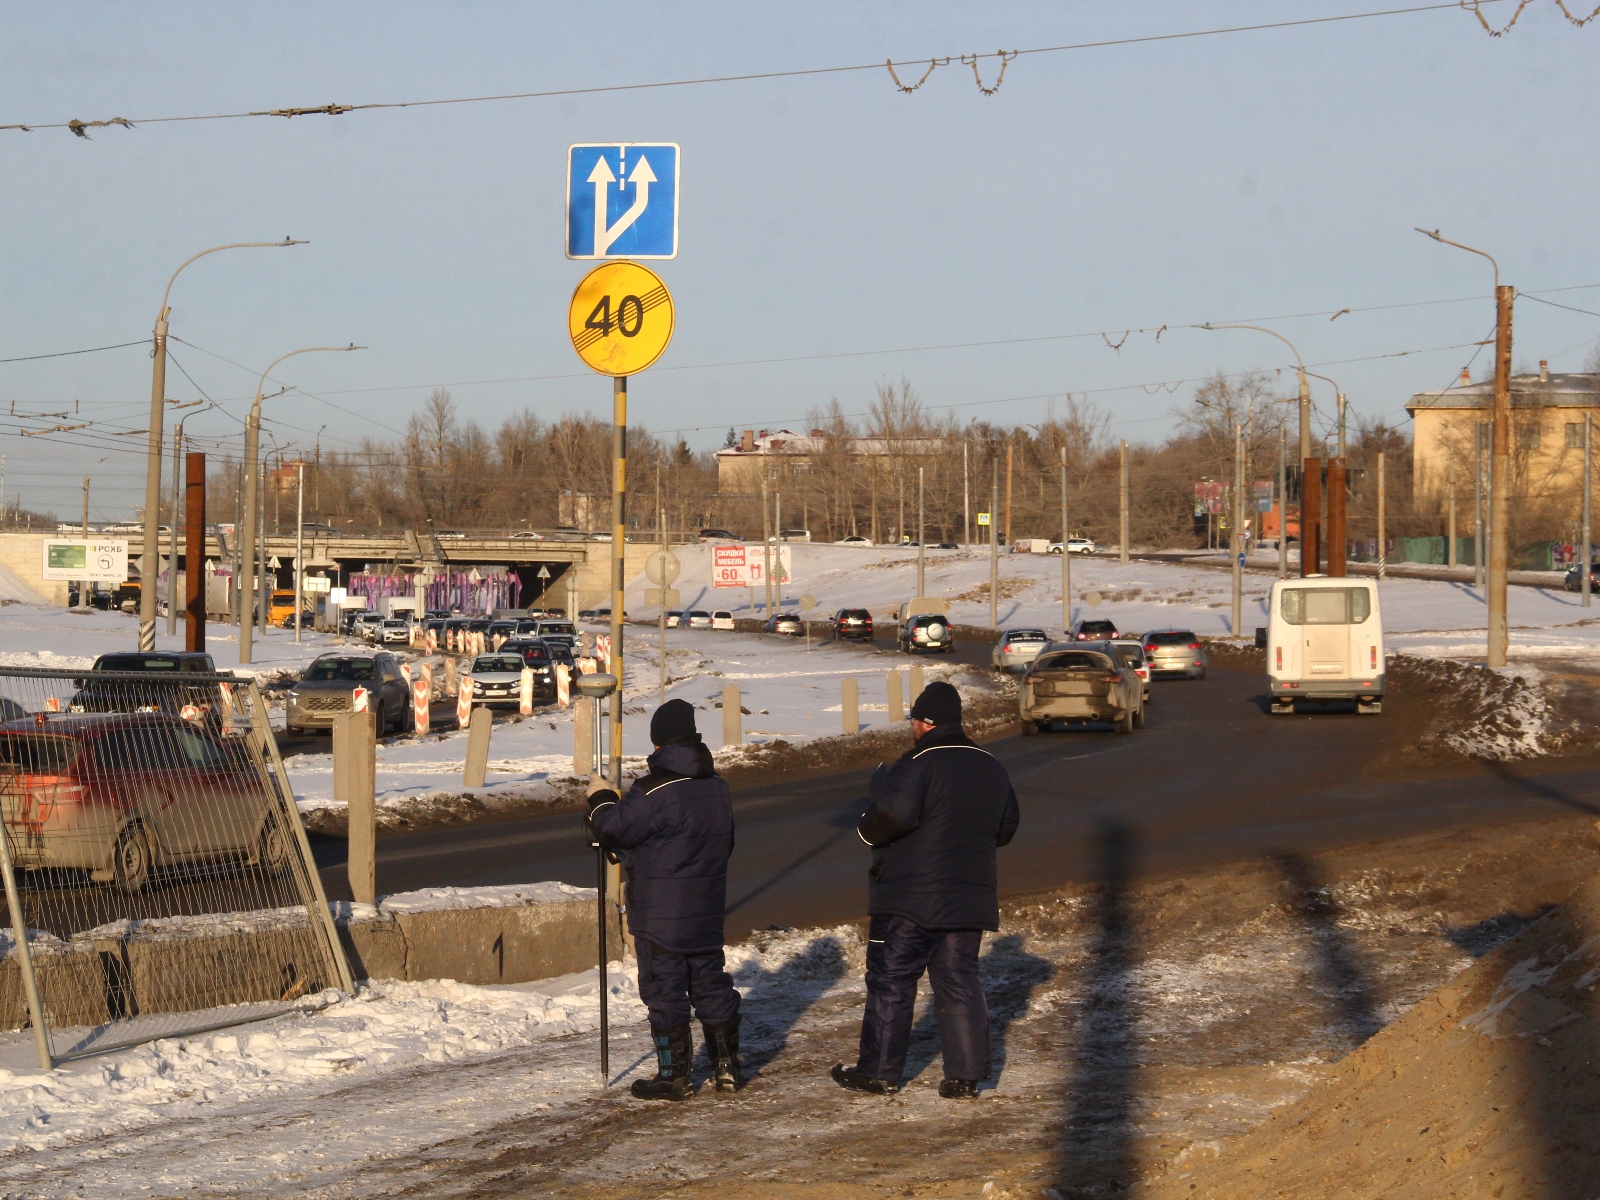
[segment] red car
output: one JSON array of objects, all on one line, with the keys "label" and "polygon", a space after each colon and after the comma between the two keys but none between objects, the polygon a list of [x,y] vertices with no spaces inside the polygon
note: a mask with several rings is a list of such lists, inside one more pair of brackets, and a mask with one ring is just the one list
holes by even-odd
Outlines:
[{"label": "red car", "polygon": [[0,722],[0,809],[19,869],[76,869],[131,894],[143,891],[157,869],[182,863],[242,861],[275,873],[285,869],[293,857],[284,823],[274,819],[274,796],[244,743],[162,713],[97,713],[40,715]]}]

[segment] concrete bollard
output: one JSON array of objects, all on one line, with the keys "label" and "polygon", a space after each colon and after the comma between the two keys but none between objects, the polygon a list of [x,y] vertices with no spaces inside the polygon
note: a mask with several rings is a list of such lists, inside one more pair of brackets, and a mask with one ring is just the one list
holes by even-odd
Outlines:
[{"label": "concrete bollard", "polygon": [[859,709],[858,682],[852,677],[846,677],[842,684],[842,706],[843,732],[847,735],[859,733]]},{"label": "concrete bollard", "polygon": [[723,746],[737,746],[742,744],[742,719],[740,689],[734,685],[729,685],[724,688],[722,701],[723,707]]},{"label": "concrete bollard", "polygon": [[573,729],[574,733],[573,756],[573,774],[579,777],[589,778],[594,773],[593,716],[593,705],[579,698],[573,706]]},{"label": "concrete bollard", "polygon": [[921,664],[913,664],[910,668],[910,680],[909,703],[913,708],[925,685],[923,668]]},{"label": "concrete bollard", "polygon": [[887,677],[888,719],[892,726],[905,720],[902,681],[901,673],[897,670],[889,672]]},{"label": "concrete bollard", "polygon": [[353,899],[359,903],[373,904],[376,900],[375,875],[375,776],[376,714],[368,711],[336,714],[333,725],[334,799],[343,801],[347,806],[348,873]]},{"label": "concrete bollard", "polygon": [[560,708],[565,709],[570,706],[570,695],[571,669],[565,663],[559,663],[554,666],[554,671],[557,687],[557,702]]},{"label": "concrete bollard", "polygon": [[463,779],[464,786],[468,788],[480,788],[484,786],[493,718],[489,708],[480,706],[471,713],[468,723],[468,740]]}]

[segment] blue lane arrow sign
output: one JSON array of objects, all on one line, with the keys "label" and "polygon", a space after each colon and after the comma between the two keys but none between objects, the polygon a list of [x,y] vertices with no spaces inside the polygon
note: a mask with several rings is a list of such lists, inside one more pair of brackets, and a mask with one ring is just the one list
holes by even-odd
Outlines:
[{"label": "blue lane arrow sign", "polygon": [[569,147],[566,254],[569,259],[673,259],[677,253],[679,174],[679,145],[671,143],[617,143],[609,144],[576,144]]}]

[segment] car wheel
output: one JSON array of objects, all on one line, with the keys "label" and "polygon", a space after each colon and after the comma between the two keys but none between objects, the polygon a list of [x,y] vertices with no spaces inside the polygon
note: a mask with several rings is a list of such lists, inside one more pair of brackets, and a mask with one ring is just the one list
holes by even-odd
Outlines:
[{"label": "car wheel", "polygon": [[1040,731],[1041,723],[1032,720],[1024,719],[1021,723],[1021,732],[1023,736],[1036,736]]},{"label": "car wheel", "polygon": [[1134,727],[1134,715],[1131,713],[1125,713],[1114,720],[1114,725],[1115,731],[1120,735],[1132,734]]},{"label": "car wheel", "polygon": [[1142,705],[1138,712],[1133,719],[1133,726],[1137,729],[1144,729],[1146,722],[1145,711]]},{"label": "car wheel", "polygon": [[270,819],[263,826],[258,842],[258,864],[264,872],[274,875],[280,875],[288,869],[292,857],[287,834],[282,822]]},{"label": "car wheel", "polygon": [[115,887],[125,894],[136,895],[142,892],[148,884],[152,870],[151,854],[148,839],[141,825],[134,823],[125,828],[119,837],[114,851],[113,876]]}]

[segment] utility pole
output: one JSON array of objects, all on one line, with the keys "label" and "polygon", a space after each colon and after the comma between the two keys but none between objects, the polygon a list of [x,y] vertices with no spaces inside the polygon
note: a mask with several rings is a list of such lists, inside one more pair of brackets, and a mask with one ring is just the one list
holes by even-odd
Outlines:
[{"label": "utility pole", "polygon": [[[86,475],[83,479],[82,524],[82,538],[87,542],[89,535],[89,503],[90,477]],[[79,580],[79,608],[86,610],[91,607],[88,598],[91,583],[87,580]],[[141,587],[142,592],[146,585],[142,582]],[[153,579],[148,586],[154,586]]]},{"label": "utility pole", "polygon": [[1120,449],[1120,471],[1119,504],[1120,509],[1119,532],[1120,549],[1119,560],[1120,564],[1126,566],[1129,562],[1129,500],[1127,442],[1122,439]]},{"label": "utility pole", "polygon": [[1497,323],[1494,398],[1493,447],[1490,484],[1491,506],[1488,593],[1488,667],[1506,666],[1509,636],[1507,615],[1508,593],[1508,539],[1510,484],[1509,444],[1510,438],[1510,386],[1514,287],[1497,283],[1495,288]]},{"label": "utility pole", "polygon": [[1340,391],[1337,395],[1338,434],[1338,455],[1341,459],[1345,458],[1347,453],[1346,444],[1346,395]]},{"label": "utility pole", "polygon": [[1008,437],[1006,452],[1005,528],[1005,542],[1009,550],[1014,545],[1012,529],[1012,494],[1014,441]]},{"label": "utility pole", "polygon": [[775,493],[774,516],[774,536],[777,561],[772,580],[773,593],[776,600],[776,612],[782,613],[782,581],[780,577],[783,571],[782,562],[782,549],[784,545],[781,517],[781,493]]},{"label": "utility pole", "polygon": [[177,549],[180,491],[182,472],[181,452],[183,422],[180,421],[174,431],[173,443],[172,486],[169,522],[168,601],[167,635],[171,637],[176,635],[178,589],[177,584]]},{"label": "utility pole", "polygon": [[1447,472],[1447,567],[1454,569],[1458,564],[1457,545],[1456,490],[1453,466]]},{"label": "utility pole", "polygon": [[1063,443],[1060,453],[1061,528],[1062,562],[1062,615],[1063,631],[1071,627],[1071,576],[1069,544],[1070,533],[1067,452]]},{"label": "utility pole", "polygon": [[925,584],[925,546],[924,467],[918,466],[918,506],[917,510],[918,530],[917,596],[920,599],[926,595]]},{"label": "utility pole", "polygon": [[[265,505],[263,501],[258,507],[256,526],[258,537],[257,562],[257,578],[259,582],[256,595],[255,621],[261,635],[265,638],[271,596],[276,584],[275,576],[271,586],[267,584],[268,556],[266,550],[266,536]],[[258,473],[265,474],[267,460],[263,456],[258,465]]]},{"label": "utility pole", "polygon": [[294,635],[296,644],[302,642],[302,619],[304,556],[303,536],[304,524],[304,497],[305,465],[302,460],[297,467],[297,505],[296,509],[297,521],[294,572],[295,586]]},{"label": "utility pole", "polygon": [[143,539],[140,565],[141,577],[139,648],[142,652],[154,650],[156,611],[155,584],[159,518],[166,368],[170,291],[178,275],[197,259],[218,251],[235,248],[274,248],[307,243],[286,238],[280,243],[237,243],[213,247],[190,257],[174,271],[165,289],[153,332],[154,342]]},{"label": "utility pole", "polygon": [[[1232,525],[1230,543],[1232,586],[1232,614],[1231,635],[1235,638],[1241,638],[1242,608],[1242,567],[1244,555],[1243,528],[1243,439],[1242,426],[1236,423],[1234,429],[1234,476]],[[1126,528],[1126,509],[1124,505],[1124,528]]]},{"label": "utility pole", "polygon": [[1486,540],[1485,534],[1484,455],[1484,422],[1478,421],[1475,425],[1474,495],[1474,537],[1475,545],[1474,568],[1474,584],[1480,587],[1484,584]]},{"label": "utility pole", "polygon": [[1583,607],[1590,607],[1592,590],[1591,569],[1593,560],[1592,549],[1592,466],[1591,455],[1592,433],[1592,414],[1586,412],[1584,422],[1583,445],[1584,463],[1582,528],[1581,532],[1582,552],[1580,578]]},{"label": "utility pole", "polygon": [[1386,565],[1386,501],[1385,478],[1385,452],[1379,451],[1377,457],[1377,526],[1378,548],[1378,579],[1385,579]]},{"label": "utility pole", "polygon": [[769,619],[772,615],[772,588],[771,535],[769,525],[770,511],[768,503],[768,484],[766,463],[761,466],[762,472],[761,481],[762,525],[764,564],[764,594],[765,616]]},{"label": "utility pole", "polygon": [[1489,253],[1443,238],[1438,230],[1430,231],[1417,227],[1417,231],[1437,241],[1488,259],[1493,269],[1496,310],[1496,346],[1489,502],[1490,507],[1487,592],[1487,665],[1492,668],[1505,666],[1508,647],[1507,601],[1510,470],[1510,386],[1514,287],[1500,284],[1498,263]]},{"label": "utility pole", "polygon": [[[970,442],[963,440],[963,546],[970,546],[971,542],[970,511],[970,491],[968,467],[968,454]],[[0,496],[3,496],[3,457],[0,457]]]},{"label": "utility pole", "polygon": [[661,461],[658,456],[656,478],[656,516],[662,566],[661,579],[659,585],[662,591],[659,619],[659,673],[658,706],[665,703],[665,690],[668,678],[666,635],[668,606],[666,602],[666,594],[674,581],[666,569],[669,547],[665,524],[662,485]]},{"label": "utility pole", "polygon": [[990,521],[990,628],[998,628],[998,540],[999,462],[996,455],[992,461],[993,473],[991,492]]},{"label": "utility pole", "polygon": [[1278,578],[1283,579],[1288,577],[1287,554],[1287,512],[1286,431],[1280,424],[1280,438],[1277,487],[1278,495],[1279,534],[1278,539]]}]

